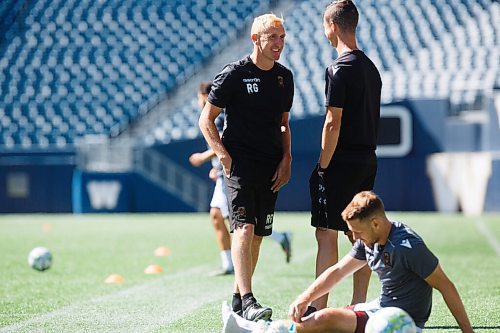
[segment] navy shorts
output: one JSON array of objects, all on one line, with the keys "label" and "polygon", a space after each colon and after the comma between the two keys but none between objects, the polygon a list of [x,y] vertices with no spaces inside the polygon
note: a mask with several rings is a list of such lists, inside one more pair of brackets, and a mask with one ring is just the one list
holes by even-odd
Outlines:
[{"label": "navy shorts", "polygon": [[273,176],[279,163],[280,162],[258,161],[248,159],[234,158],[231,165],[230,176],[225,178],[231,226],[231,233],[237,224],[251,224],[255,225],[254,234],[258,236],[267,236],[272,233],[274,213],[278,193],[273,193],[271,189]]},{"label": "navy shorts", "polygon": [[321,219],[318,215],[319,208],[318,199],[318,177],[316,167],[312,173],[309,181],[311,201],[311,224],[313,227],[337,230],[346,232],[349,231],[347,224],[342,220],[341,213],[346,207],[357,193],[367,190],[372,190],[374,185],[377,168],[377,159],[375,153],[371,151],[369,152],[345,152],[335,153],[325,173],[324,178],[326,183],[327,213],[327,219]]}]

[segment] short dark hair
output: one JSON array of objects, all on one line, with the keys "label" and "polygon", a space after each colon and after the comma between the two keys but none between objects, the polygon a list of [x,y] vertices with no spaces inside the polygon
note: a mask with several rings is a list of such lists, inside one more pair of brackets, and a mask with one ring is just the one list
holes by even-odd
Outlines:
[{"label": "short dark hair", "polygon": [[342,31],[348,32],[355,33],[358,22],[359,16],[358,10],[352,0],[337,0],[331,2],[326,8],[324,12],[324,17],[329,23],[332,22],[336,23]]},{"label": "short dark hair", "polygon": [[203,81],[205,82],[201,82],[198,89],[198,93],[202,94],[206,94],[207,96],[210,92],[212,87],[212,82],[210,81]]},{"label": "short dark hair", "polygon": [[382,201],[378,195],[371,191],[363,191],[356,194],[352,200],[347,206],[344,210],[341,215],[344,221],[348,221],[356,219],[362,220],[373,215],[377,214],[384,213],[384,206]]}]

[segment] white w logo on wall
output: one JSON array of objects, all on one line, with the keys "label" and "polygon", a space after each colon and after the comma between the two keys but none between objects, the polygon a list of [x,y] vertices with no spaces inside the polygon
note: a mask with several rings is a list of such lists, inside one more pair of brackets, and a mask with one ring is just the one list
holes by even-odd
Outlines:
[{"label": "white w logo on wall", "polygon": [[119,195],[121,191],[121,183],[117,181],[90,181],[87,185],[87,190],[92,208],[97,209],[112,209],[116,208]]}]

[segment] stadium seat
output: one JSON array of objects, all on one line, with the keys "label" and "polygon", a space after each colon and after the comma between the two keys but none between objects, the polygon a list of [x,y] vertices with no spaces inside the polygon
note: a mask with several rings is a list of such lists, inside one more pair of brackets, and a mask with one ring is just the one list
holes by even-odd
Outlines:
[{"label": "stadium seat", "polygon": [[[12,111],[11,104],[17,101],[24,105],[35,104],[46,119],[50,119],[52,131],[41,136],[29,135],[37,131],[43,131],[45,124],[35,119],[9,117],[18,127],[15,134],[0,136],[0,143],[11,147],[36,145],[39,137],[46,147],[48,142],[61,146],[73,144],[76,138],[88,134],[111,134],[110,129],[135,120],[140,116],[139,110],[156,98],[172,90],[193,74],[198,67],[241,29],[261,6],[266,6],[266,1],[253,0],[244,2],[229,0],[223,2],[170,0],[157,1],[149,0],[110,1],[68,0],[39,1],[28,4],[21,15],[17,15],[26,1],[7,0],[0,3],[0,32],[3,37],[0,46],[0,74],[2,78],[0,89],[1,110],[8,116]],[[200,22],[208,33],[200,41],[197,37]],[[16,24],[3,24],[6,17],[16,18]],[[34,124],[36,131],[23,129],[25,123]],[[62,135],[56,131],[54,121],[65,131]],[[87,111],[85,117],[80,114],[83,104]],[[62,102],[68,103],[64,108],[55,107]],[[187,121],[181,121],[183,127]]]},{"label": "stadium seat", "polygon": [[[5,146],[72,145],[77,138],[90,134],[116,135],[128,124],[141,119],[151,103],[160,99],[190,78],[214,54],[232,41],[261,8],[266,8],[274,1],[202,0],[144,0],[110,1],[70,0],[36,1],[23,8],[24,1],[6,0],[0,3],[0,33],[3,38],[0,45],[0,109],[2,116],[0,143]],[[358,44],[380,68],[383,83],[382,102],[387,103],[408,98],[450,98],[452,102],[465,105],[476,103],[480,92],[500,85],[500,2],[490,0],[364,0],[357,3],[361,16],[358,28]],[[323,113],[324,69],[336,56],[336,51],[326,42],[320,17],[329,0],[304,0],[295,2],[290,11],[283,13],[287,30],[287,46],[280,60],[294,71],[296,92],[291,118],[302,118]],[[171,141],[200,135],[197,125],[199,111],[194,95],[190,102],[174,110],[141,140],[142,144],[166,143]],[[18,18],[16,24],[4,24],[4,18]],[[199,37],[199,28],[206,32]]]}]

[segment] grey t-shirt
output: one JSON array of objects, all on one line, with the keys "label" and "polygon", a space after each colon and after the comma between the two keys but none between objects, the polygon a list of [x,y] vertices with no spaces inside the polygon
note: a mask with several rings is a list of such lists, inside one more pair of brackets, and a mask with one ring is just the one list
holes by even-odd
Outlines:
[{"label": "grey t-shirt", "polygon": [[366,260],[370,268],[377,273],[382,285],[380,297],[380,304],[383,308],[392,306],[401,308],[411,315],[417,326],[423,328],[430,315],[432,306],[432,287],[424,281],[436,268],[438,264],[438,259],[427,247],[421,237],[407,226],[399,222],[392,222],[392,228],[387,243],[383,246],[377,243],[371,248],[367,246],[360,240],[356,241],[349,254],[358,260]]}]

